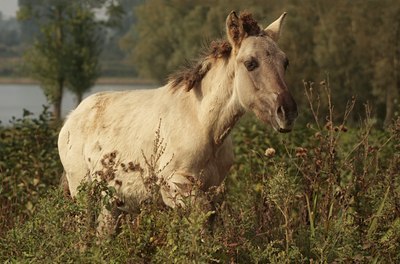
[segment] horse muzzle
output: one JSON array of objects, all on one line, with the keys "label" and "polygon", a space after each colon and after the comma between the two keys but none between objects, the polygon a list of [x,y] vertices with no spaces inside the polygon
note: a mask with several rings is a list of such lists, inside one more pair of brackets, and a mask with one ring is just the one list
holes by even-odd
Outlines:
[{"label": "horse muzzle", "polygon": [[293,127],[295,120],[298,116],[297,105],[292,96],[288,91],[283,93],[279,94],[277,100],[278,106],[275,112],[274,117],[272,123],[273,127],[280,133],[286,133],[291,131]]}]

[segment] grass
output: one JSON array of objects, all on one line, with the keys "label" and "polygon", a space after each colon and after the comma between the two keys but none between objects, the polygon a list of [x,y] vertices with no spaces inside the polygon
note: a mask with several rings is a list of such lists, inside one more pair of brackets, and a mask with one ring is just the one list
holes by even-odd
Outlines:
[{"label": "grass", "polygon": [[[112,200],[105,200],[99,194],[109,188],[102,182],[82,186],[79,197],[74,201],[65,197],[57,185],[62,169],[57,158],[56,139],[58,128],[53,127],[46,112],[37,120],[31,120],[27,116],[14,122],[14,127],[0,128],[0,198],[2,209],[0,215],[0,261],[7,263],[149,263],[352,263],[400,263],[400,118],[386,132],[373,127],[370,117],[370,109],[366,106],[365,116],[358,125],[346,123],[353,104],[349,103],[345,113],[335,113],[330,98],[329,85],[322,84],[318,94],[306,83],[306,94],[310,103],[309,108],[314,118],[298,125],[292,133],[283,135],[268,131],[251,117],[245,118],[232,133],[235,144],[236,163],[221,189],[208,191],[205,195],[217,205],[212,213],[192,200],[184,200],[185,206],[172,209],[160,205],[156,199],[144,203],[139,215],[123,215],[119,235],[100,240],[96,235],[98,207]],[[322,108],[322,100],[328,103],[329,108]]]}]

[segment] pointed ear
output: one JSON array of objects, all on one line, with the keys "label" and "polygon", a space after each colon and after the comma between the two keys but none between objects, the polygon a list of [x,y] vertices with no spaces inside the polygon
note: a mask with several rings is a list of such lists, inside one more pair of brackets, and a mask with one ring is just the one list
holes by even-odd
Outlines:
[{"label": "pointed ear", "polygon": [[276,42],[277,42],[280,36],[282,25],[287,13],[285,11],[277,20],[273,22],[266,28],[264,30],[268,36],[269,36]]},{"label": "pointed ear", "polygon": [[238,49],[240,46],[242,40],[243,40],[245,33],[243,29],[242,21],[240,20],[235,11],[232,11],[228,16],[226,20],[226,28],[227,36],[228,40],[234,49]]}]

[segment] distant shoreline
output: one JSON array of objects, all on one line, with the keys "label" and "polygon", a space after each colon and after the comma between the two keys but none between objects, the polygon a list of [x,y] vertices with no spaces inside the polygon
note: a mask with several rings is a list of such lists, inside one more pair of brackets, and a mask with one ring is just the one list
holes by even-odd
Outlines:
[{"label": "distant shoreline", "polygon": [[[137,78],[121,77],[102,77],[97,80],[96,84],[105,85],[136,85],[140,84],[149,85],[156,85],[156,82],[152,80],[141,79]],[[30,78],[22,77],[0,77],[0,84],[38,84],[38,82]]]}]

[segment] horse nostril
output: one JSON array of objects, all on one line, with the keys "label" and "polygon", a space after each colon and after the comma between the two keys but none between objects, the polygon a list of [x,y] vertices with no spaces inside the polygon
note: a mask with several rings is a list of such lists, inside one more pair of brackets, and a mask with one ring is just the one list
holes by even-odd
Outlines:
[{"label": "horse nostril", "polygon": [[277,110],[277,116],[282,119],[285,118],[285,111],[283,107],[284,106],[279,106]]}]

